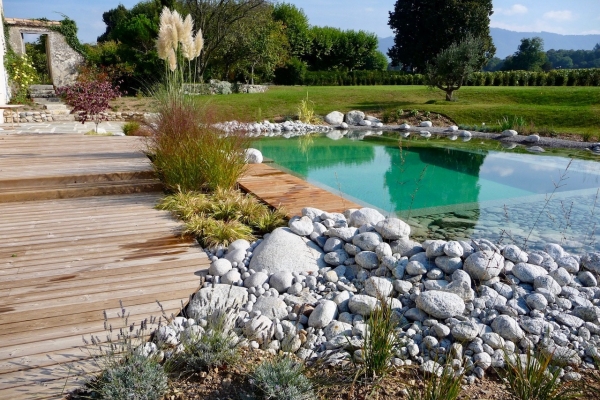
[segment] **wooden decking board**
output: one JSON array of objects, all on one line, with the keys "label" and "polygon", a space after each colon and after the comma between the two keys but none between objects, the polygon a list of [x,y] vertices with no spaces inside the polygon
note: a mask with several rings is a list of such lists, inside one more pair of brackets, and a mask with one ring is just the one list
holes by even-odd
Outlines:
[{"label": "wooden decking board", "polygon": [[341,212],[351,208],[362,208],[362,206],[309,183],[297,177],[286,173],[266,164],[254,164],[249,166],[245,174],[238,182],[243,190],[256,196],[266,203],[275,208],[284,207],[289,217],[300,215],[302,208],[309,206],[330,212]]},{"label": "wooden decking board", "polygon": [[[176,315],[199,286],[198,272],[207,269],[209,261],[201,249],[188,238],[180,238],[181,224],[167,212],[153,209],[161,196],[155,193],[123,194],[156,184],[149,160],[139,151],[144,146],[138,138],[90,137],[67,135],[0,135],[0,325],[0,398],[23,399],[62,398],[63,387],[69,389],[79,386],[84,380],[72,371],[75,366],[90,367],[89,354],[81,350],[82,336],[97,335],[104,338],[104,310],[113,326],[120,324],[121,300],[131,321],[163,316],[157,301],[163,303],[165,313]],[[103,196],[31,201],[42,196],[84,196],[88,194]],[[1,203],[12,198],[21,200],[10,203]],[[116,195],[104,195],[116,191]]]}]

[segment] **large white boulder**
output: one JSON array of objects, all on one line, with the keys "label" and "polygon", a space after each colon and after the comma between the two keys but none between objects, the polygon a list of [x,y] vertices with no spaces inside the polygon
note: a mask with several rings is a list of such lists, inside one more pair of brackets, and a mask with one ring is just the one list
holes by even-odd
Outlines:
[{"label": "large white boulder", "polygon": [[345,117],[345,122],[349,125],[359,125],[361,121],[365,120],[365,115],[364,113],[360,111],[355,110],[347,113]]},{"label": "large white boulder", "polygon": [[341,125],[344,121],[344,114],[338,111],[334,111],[325,116],[324,121],[329,124],[332,125]]},{"label": "large white boulder", "polygon": [[253,148],[248,148],[246,151],[246,162],[249,164],[261,164],[263,161],[263,156],[261,152],[257,149]]},{"label": "large white boulder", "polygon": [[300,272],[307,271],[318,271],[318,269],[326,266],[324,259],[324,254],[320,248],[314,243],[295,234],[289,228],[277,228],[262,242],[258,245],[254,251],[249,267],[254,270],[269,273],[280,271]]}]

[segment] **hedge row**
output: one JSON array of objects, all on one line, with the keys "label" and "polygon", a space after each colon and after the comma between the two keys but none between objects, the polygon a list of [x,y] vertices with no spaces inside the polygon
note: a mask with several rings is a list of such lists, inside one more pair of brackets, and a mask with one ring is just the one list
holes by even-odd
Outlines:
[{"label": "hedge row", "polygon": [[[469,86],[600,86],[600,69],[567,69],[544,72],[514,71],[482,72],[474,73],[464,85]],[[296,79],[295,85],[320,86],[346,86],[369,85],[421,85],[425,84],[424,76],[419,74],[413,74],[397,71],[307,71]]]}]

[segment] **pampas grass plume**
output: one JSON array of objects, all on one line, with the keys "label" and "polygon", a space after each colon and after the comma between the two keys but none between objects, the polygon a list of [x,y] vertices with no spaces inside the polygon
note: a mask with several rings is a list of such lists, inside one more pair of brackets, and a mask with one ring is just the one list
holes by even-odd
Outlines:
[{"label": "pampas grass plume", "polygon": [[194,40],[194,58],[199,57],[204,46],[204,41],[203,37],[202,32],[201,30],[198,30]]}]

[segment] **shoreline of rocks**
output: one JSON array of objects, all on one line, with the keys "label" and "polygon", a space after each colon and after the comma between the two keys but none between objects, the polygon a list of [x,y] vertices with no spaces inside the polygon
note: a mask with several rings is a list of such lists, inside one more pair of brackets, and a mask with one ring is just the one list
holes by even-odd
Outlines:
[{"label": "shoreline of rocks", "polygon": [[331,364],[350,363],[350,357],[361,361],[367,318],[384,297],[390,305],[398,321],[397,335],[402,342],[391,361],[395,366],[418,365],[422,371],[438,372],[445,365],[451,365],[457,376],[465,375],[466,383],[473,383],[490,369],[503,367],[507,357],[525,357],[526,352],[534,347],[548,354],[564,367],[560,377],[566,381],[581,379],[580,369],[595,368],[593,362],[600,354],[600,253],[590,253],[582,256],[569,254],[557,244],[548,243],[544,250],[525,251],[514,245],[499,246],[485,239],[462,241],[427,240],[421,243],[410,240],[410,227],[400,219],[384,216],[374,209],[347,210],[343,213],[328,213],[307,206],[300,216],[291,219],[287,228],[279,228],[255,243],[239,240],[227,247],[208,252],[212,262],[204,284],[188,305],[185,314],[156,332],[155,341],[178,349],[184,339],[201,335],[213,312],[224,306],[229,308],[230,321],[228,335],[245,347],[288,351],[307,361],[319,359]]}]

